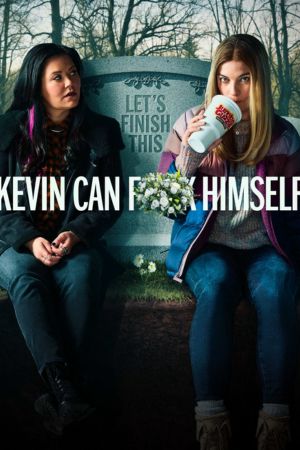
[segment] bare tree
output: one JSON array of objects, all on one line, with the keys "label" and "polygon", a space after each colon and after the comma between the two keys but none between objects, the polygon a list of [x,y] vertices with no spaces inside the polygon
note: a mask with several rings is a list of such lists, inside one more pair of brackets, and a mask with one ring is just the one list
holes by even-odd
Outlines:
[{"label": "bare tree", "polygon": [[73,40],[86,56],[96,57],[109,55],[118,56],[161,54],[184,54],[192,39],[195,40],[196,34],[191,38],[190,32],[194,27],[193,19],[196,11],[196,0],[125,0],[117,2],[113,0],[95,0],[91,2],[84,0],[75,0],[76,10],[69,22],[70,30],[67,39]]},{"label": "bare tree", "polygon": [[72,12],[66,25],[65,40],[76,48],[85,59],[95,59],[106,56],[110,53],[110,47],[107,34],[107,19],[106,15],[107,9],[105,4],[106,2],[102,0],[93,0],[92,2],[85,0],[74,0],[74,7]]},{"label": "bare tree", "polygon": [[23,40],[25,35],[24,30],[20,24],[25,22],[27,13],[26,9],[29,2],[14,0],[7,0],[0,3],[1,18],[0,23],[0,111],[1,113],[6,110],[10,99],[10,94],[13,77],[11,76],[12,66],[15,58],[23,51],[26,46]]},{"label": "bare tree", "polygon": [[248,33],[253,26],[254,13],[257,11],[257,0],[208,0],[204,4],[202,0],[198,0],[199,6],[202,10],[206,10],[208,12],[209,16],[213,18],[214,24],[212,28],[206,30],[206,36],[213,36],[219,43],[225,38],[233,34],[242,33]]},{"label": "bare tree", "polygon": [[51,12],[52,31],[51,35],[53,43],[60,44],[62,43],[62,36],[63,20],[60,14],[60,0],[50,0]]},{"label": "bare tree", "polygon": [[[253,24],[255,27],[255,32],[265,44],[268,51],[272,72],[274,97],[279,114],[286,116],[290,114],[290,105],[295,88],[297,84],[298,75],[295,68],[299,67],[300,59],[300,23],[299,4],[291,0],[265,0],[260,3],[253,20]],[[257,20],[257,13],[260,13],[260,21]],[[298,106],[298,116],[300,112],[300,108]],[[295,106],[292,110],[295,111]]]},{"label": "bare tree", "polygon": [[[289,105],[291,100],[295,78],[293,80],[293,66],[299,62],[299,50],[299,43],[300,45],[299,34],[300,17],[297,13],[296,4],[285,0],[269,0],[269,6],[272,19],[272,26],[274,46],[272,49],[273,67],[277,82],[278,98],[278,110],[281,115],[289,115]],[[296,25],[298,33],[296,32],[295,25]]]}]

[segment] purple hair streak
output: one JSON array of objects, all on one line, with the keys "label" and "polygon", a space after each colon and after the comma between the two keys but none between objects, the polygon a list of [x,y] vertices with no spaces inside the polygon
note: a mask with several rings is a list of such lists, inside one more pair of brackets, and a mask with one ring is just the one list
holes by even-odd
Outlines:
[{"label": "purple hair streak", "polygon": [[33,132],[34,124],[35,110],[33,105],[29,110],[29,137],[32,142],[33,139]]}]

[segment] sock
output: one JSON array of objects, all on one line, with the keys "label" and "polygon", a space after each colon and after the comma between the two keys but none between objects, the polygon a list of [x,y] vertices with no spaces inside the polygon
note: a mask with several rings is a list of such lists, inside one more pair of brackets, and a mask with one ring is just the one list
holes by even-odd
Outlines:
[{"label": "sock", "polygon": [[279,417],[285,417],[290,415],[289,410],[289,406],[286,404],[267,403],[263,403],[263,411],[268,414],[272,416]]},{"label": "sock", "polygon": [[196,417],[211,416],[225,412],[227,410],[226,408],[223,400],[210,400],[206,401],[198,401],[196,406],[195,409]]}]

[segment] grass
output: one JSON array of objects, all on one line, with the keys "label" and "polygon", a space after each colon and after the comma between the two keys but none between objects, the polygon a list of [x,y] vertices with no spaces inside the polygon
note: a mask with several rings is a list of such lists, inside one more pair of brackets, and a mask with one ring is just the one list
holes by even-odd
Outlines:
[{"label": "grass", "polygon": [[0,300],[3,300],[7,298],[7,294],[5,290],[0,287]]},{"label": "grass", "polygon": [[167,277],[165,265],[161,262],[156,262],[157,270],[153,273],[141,276],[138,271],[138,269],[133,266],[128,267],[123,274],[114,279],[107,291],[107,298],[109,299],[118,301],[123,299],[129,301],[147,302],[151,301],[168,303],[170,302],[183,303],[191,301],[193,297],[191,293],[185,285],[177,283]]}]

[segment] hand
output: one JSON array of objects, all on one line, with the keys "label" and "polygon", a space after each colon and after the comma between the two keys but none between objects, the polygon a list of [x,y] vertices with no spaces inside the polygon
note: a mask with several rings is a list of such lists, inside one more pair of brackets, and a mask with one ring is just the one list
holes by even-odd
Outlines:
[{"label": "hand", "polygon": [[72,250],[72,249],[80,240],[76,234],[71,231],[66,231],[61,233],[55,238],[51,244],[51,248],[53,253],[58,256],[62,257],[68,255]]},{"label": "hand", "polygon": [[61,256],[54,254],[52,250],[50,242],[46,239],[42,237],[37,237],[27,242],[25,245],[35,257],[37,259],[45,265],[50,267],[56,264],[61,260]]},{"label": "hand", "polygon": [[[199,131],[204,127],[206,123],[205,118],[205,111],[201,110],[198,115],[194,116],[189,123],[187,128],[183,136],[182,141],[183,145],[188,145],[188,140],[192,133]],[[216,140],[209,146],[207,150],[210,151],[222,142],[222,138],[220,138]]]}]

